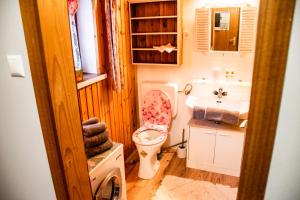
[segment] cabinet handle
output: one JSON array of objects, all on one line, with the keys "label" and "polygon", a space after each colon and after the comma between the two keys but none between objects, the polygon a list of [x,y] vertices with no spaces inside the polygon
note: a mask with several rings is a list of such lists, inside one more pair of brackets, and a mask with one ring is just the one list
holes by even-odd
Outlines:
[{"label": "cabinet handle", "polygon": [[211,133],[203,132],[203,134],[211,135],[215,135],[215,133]]},{"label": "cabinet handle", "polygon": [[220,133],[219,135],[225,137],[230,137],[230,135],[228,134],[224,134]]}]

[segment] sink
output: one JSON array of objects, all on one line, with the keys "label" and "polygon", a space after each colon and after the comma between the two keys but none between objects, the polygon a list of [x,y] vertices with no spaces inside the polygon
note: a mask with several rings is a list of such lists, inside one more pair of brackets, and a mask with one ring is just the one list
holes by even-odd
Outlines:
[{"label": "sink", "polygon": [[207,108],[208,107],[218,108],[227,110],[232,111],[238,111],[240,114],[240,119],[247,119],[248,117],[249,105],[250,105],[249,101],[237,101],[225,99],[221,99],[221,103],[218,103],[218,98],[213,98],[197,97],[189,95],[186,99],[185,103],[188,108],[192,111],[194,107],[195,106],[199,106]]},{"label": "sink", "polygon": [[[186,98],[185,103],[189,109],[192,114],[193,107],[195,106],[219,108],[231,111],[238,111],[240,114],[240,119],[248,119],[248,114],[250,102],[250,94],[251,84],[221,84],[209,83],[197,82],[193,82],[193,87],[194,85],[195,90],[193,89],[192,93]],[[219,100],[213,93],[214,90],[219,90],[217,89],[221,87],[229,94],[220,99],[221,103],[216,102]]]}]

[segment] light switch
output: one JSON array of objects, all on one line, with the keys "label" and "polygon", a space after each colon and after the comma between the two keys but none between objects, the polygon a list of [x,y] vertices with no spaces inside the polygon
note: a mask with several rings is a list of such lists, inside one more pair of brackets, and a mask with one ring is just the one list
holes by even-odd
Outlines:
[{"label": "light switch", "polygon": [[25,73],[23,64],[22,57],[21,55],[7,55],[7,59],[10,70],[11,76],[14,77],[25,77]]}]

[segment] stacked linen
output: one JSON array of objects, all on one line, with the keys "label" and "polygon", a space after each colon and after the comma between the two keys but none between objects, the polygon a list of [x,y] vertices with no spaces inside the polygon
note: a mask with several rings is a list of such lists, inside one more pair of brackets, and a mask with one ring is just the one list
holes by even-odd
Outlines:
[{"label": "stacked linen", "polygon": [[99,122],[98,118],[90,118],[82,123],[83,127],[83,138],[85,147],[85,151],[88,158],[103,152],[111,148],[113,144],[112,143],[108,136],[108,133],[106,125],[104,122]]},{"label": "stacked linen", "polygon": [[193,111],[193,119],[200,120],[208,120],[218,122],[223,122],[232,125],[238,125],[240,118],[239,119],[240,113],[239,111],[233,111],[219,108],[215,107],[208,107],[194,106]]}]

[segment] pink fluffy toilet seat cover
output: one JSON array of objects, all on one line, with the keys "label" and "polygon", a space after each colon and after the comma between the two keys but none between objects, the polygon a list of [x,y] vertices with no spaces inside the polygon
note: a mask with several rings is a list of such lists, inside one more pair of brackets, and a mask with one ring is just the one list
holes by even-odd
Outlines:
[{"label": "pink fluffy toilet seat cover", "polygon": [[150,91],[146,93],[143,99],[142,105],[141,110],[142,108],[142,120],[143,120],[145,124],[162,125],[166,126],[168,128],[170,125],[172,117],[171,103],[169,97],[163,92],[159,90],[150,90]]}]

